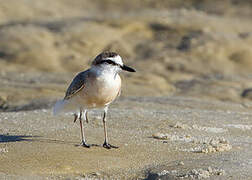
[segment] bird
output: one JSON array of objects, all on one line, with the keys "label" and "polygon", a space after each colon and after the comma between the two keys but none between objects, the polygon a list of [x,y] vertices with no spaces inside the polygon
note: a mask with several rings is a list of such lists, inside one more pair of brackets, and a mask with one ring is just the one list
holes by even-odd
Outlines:
[{"label": "bird", "polygon": [[130,72],[136,72],[135,69],[125,65],[120,55],[114,52],[108,51],[104,51],[96,56],[92,63],[90,68],[77,74],[73,79],[66,91],[64,98],[56,102],[54,106],[53,111],[54,115],[64,112],[73,111],[74,113],[74,123],[78,118],[80,123],[81,139],[81,145],[84,147],[89,148],[90,146],[86,141],[83,125],[82,116],[88,124],[88,111],[95,108],[99,108],[103,109],[103,118],[102,118],[104,130],[104,140],[103,147],[109,149],[114,148],[118,148],[118,146],[111,145],[108,141],[107,128],[106,124],[108,108],[111,103],[121,94],[121,79],[119,74],[122,70]]}]

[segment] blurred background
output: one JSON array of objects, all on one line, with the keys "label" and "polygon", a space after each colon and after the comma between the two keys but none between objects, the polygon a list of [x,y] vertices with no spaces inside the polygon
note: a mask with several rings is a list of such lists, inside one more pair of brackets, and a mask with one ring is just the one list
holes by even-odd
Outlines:
[{"label": "blurred background", "polygon": [[212,100],[248,103],[252,100],[252,43],[252,0],[131,0],[73,0],[0,0],[0,111],[11,111],[26,110],[49,107],[58,99],[64,97],[64,93],[75,74],[89,67],[92,59],[103,50],[110,50],[119,53],[123,58],[125,63],[135,68],[137,73],[125,73],[121,76],[123,80],[122,99],[126,96],[187,96]]}]

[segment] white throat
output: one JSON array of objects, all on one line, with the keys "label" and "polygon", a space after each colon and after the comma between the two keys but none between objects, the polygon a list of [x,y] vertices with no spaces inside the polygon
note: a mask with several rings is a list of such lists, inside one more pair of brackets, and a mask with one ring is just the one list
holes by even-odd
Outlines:
[{"label": "white throat", "polygon": [[114,79],[120,70],[117,66],[105,65],[99,65],[97,66],[92,66],[90,70],[96,74],[96,75],[101,77],[104,76],[104,78],[113,77]]}]

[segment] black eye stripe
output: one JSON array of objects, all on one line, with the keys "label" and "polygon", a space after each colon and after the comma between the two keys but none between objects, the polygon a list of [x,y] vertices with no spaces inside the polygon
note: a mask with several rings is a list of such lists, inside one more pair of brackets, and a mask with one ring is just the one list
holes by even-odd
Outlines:
[{"label": "black eye stripe", "polygon": [[114,65],[118,65],[118,64],[111,60],[102,60],[102,62],[101,60],[99,64],[106,63]]}]

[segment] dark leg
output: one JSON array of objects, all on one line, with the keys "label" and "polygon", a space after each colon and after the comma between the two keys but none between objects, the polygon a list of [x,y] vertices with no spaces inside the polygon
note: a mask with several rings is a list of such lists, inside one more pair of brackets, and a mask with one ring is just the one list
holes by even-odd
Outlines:
[{"label": "dark leg", "polygon": [[86,145],[85,133],[84,135],[84,130],[82,122],[82,109],[80,109],[80,114],[79,119],[80,123],[81,135],[82,141],[81,145],[84,147],[90,148],[89,147],[91,146],[87,144]]},{"label": "dark leg", "polygon": [[78,115],[76,114],[74,114],[74,123],[75,123],[78,117]]},{"label": "dark leg", "polygon": [[105,140],[103,146],[103,147],[108,149],[115,148],[119,148],[116,146],[114,146],[108,143],[107,130],[106,125],[106,121],[107,107],[104,109],[103,121],[104,129]]}]

